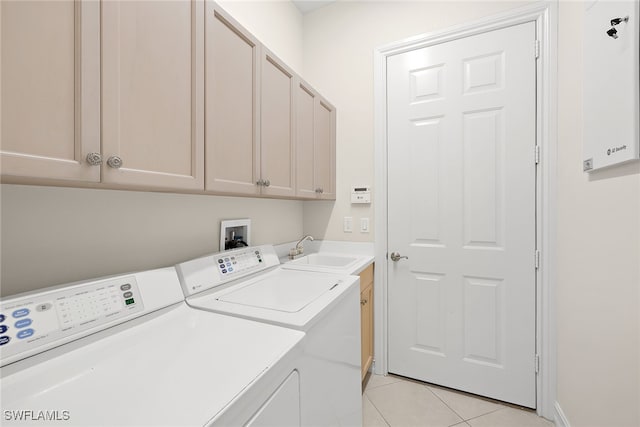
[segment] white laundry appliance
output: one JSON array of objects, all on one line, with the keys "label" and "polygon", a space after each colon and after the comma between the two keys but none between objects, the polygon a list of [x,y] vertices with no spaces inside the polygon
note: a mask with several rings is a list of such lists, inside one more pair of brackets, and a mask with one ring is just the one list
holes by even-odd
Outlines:
[{"label": "white laundry appliance", "polygon": [[161,269],[88,281],[15,296],[0,301],[0,337],[2,425],[157,426],[236,426],[300,426],[299,373],[295,362],[300,358],[302,332],[232,317],[203,312],[186,306],[175,268]]},{"label": "white laundry appliance", "polygon": [[360,369],[360,328],[359,277],[282,269],[273,246],[265,245],[228,251],[199,258],[177,265],[177,270],[190,306],[204,310],[245,318],[304,331],[300,368],[302,424],[306,426],[358,426],[362,424]]}]

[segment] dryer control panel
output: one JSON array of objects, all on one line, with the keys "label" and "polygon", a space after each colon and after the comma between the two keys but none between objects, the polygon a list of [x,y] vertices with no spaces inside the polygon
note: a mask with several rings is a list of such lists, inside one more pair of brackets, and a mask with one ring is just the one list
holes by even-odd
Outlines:
[{"label": "dryer control panel", "polygon": [[0,356],[3,366],[8,358],[46,344],[77,334],[105,323],[109,323],[122,317],[144,310],[135,276],[129,276],[58,289],[54,289],[46,292],[26,295],[3,301],[0,306]]}]

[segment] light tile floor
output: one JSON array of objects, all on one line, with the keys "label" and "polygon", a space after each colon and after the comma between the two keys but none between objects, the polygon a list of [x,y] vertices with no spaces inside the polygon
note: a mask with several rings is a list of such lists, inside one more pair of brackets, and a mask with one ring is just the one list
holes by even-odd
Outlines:
[{"label": "light tile floor", "polygon": [[446,427],[450,426],[469,427],[550,427],[554,424],[537,416],[534,411],[520,409],[494,401],[480,398],[461,392],[457,392],[431,385],[390,375],[386,376],[371,375],[367,383],[362,397],[363,417],[363,427]]}]

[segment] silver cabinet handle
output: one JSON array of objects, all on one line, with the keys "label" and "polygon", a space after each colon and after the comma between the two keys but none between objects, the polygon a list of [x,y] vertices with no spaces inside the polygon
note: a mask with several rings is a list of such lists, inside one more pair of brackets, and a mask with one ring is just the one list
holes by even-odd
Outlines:
[{"label": "silver cabinet handle", "polygon": [[96,166],[101,165],[103,161],[102,157],[100,153],[93,152],[88,154],[87,153],[86,159],[87,163],[92,166]]},{"label": "silver cabinet handle", "polygon": [[113,155],[115,156],[110,156],[107,161],[107,165],[112,168],[117,169],[121,168],[123,164],[123,163],[122,159],[118,156]]},{"label": "silver cabinet handle", "polygon": [[404,259],[408,259],[408,256],[402,256],[398,253],[396,252],[392,252],[390,256],[391,260],[395,262],[396,262],[404,258]]},{"label": "silver cabinet handle", "polygon": [[261,186],[265,185],[265,181],[263,179],[259,179],[256,183],[256,185]]},{"label": "silver cabinet handle", "polygon": [[319,194],[323,193],[323,189],[319,187],[315,189],[315,193]]},{"label": "silver cabinet handle", "polygon": [[267,187],[271,186],[270,185],[270,179],[269,181],[268,179],[264,181],[264,185]]}]

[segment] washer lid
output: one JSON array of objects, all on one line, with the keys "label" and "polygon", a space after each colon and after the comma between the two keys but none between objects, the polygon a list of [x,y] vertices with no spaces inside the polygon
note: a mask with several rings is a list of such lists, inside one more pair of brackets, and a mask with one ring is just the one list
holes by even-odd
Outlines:
[{"label": "washer lid", "polygon": [[325,293],[336,287],[338,282],[334,277],[322,275],[312,275],[291,271],[281,271],[280,274],[265,277],[239,289],[231,291],[216,298],[220,301],[292,313],[298,312],[320,297]]}]

